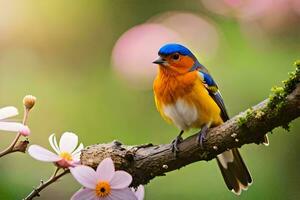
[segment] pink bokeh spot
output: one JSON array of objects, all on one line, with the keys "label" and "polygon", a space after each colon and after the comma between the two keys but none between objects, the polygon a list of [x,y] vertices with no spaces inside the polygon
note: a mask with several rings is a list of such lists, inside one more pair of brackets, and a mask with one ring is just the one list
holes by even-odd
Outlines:
[{"label": "pink bokeh spot", "polygon": [[290,0],[292,1],[291,4],[292,9],[296,12],[296,15],[297,13],[300,17],[300,1],[298,0]]},{"label": "pink bokeh spot", "polygon": [[232,7],[234,7],[234,8],[239,6],[243,3],[242,2],[241,0],[224,0],[224,2]]},{"label": "pink bokeh spot", "polygon": [[256,41],[251,44],[263,45],[266,42],[259,42],[262,41],[267,41],[271,39],[270,35],[271,36],[289,34],[297,34],[298,30],[299,29],[295,28],[299,26],[300,4],[300,0],[230,0],[201,0],[202,4],[205,8],[213,13],[227,17],[233,18],[239,22],[241,27],[241,31],[249,38]]},{"label": "pink bokeh spot", "polygon": [[149,89],[152,87],[152,83],[157,72],[157,65],[151,64],[158,56],[157,54],[160,48],[167,43],[180,43],[190,48],[201,61],[215,55],[219,45],[219,34],[213,23],[206,19],[195,14],[183,12],[167,12],[155,16],[150,19],[144,24],[133,27],[123,34],[115,44],[112,54],[112,61],[115,72],[132,87],[139,89]]},{"label": "pink bokeh spot", "polygon": [[157,67],[152,63],[157,56],[157,53],[160,47],[165,44],[171,42],[176,42],[180,41],[178,34],[172,30],[165,27],[161,25],[149,23],[136,26],[132,28],[123,34],[116,43],[112,55],[112,60],[115,71],[124,79],[130,83],[130,85],[141,89],[145,88],[149,88],[155,76],[157,69]]},{"label": "pink bokeh spot", "polygon": [[205,8],[214,13],[228,17],[234,17],[241,20],[253,20],[261,17],[264,16],[265,12],[272,4],[274,0],[247,0],[243,1],[239,0],[202,0],[202,2]]},{"label": "pink bokeh spot", "polygon": [[215,55],[218,49],[219,43],[219,35],[214,23],[204,17],[192,13],[184,12],[167,12],[154,17],[151,20],[175,31],[180,37],[183,41],[182,43],[188,47],[197,57],[201,62],[203,59],[207,59]]}]

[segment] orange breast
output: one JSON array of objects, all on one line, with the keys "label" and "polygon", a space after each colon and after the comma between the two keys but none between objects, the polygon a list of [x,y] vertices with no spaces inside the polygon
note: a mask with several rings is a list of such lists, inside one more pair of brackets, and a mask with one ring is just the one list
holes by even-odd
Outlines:
[{"label": "orange breast", "polygon": [[[155,100],[157,108],[160,113],[165,120],[174,124],[179,128],[185,130],[191,128],[201,128],[204,124],[208,123],[212,123],[212,125],[218,125],[222,123],[222,120],[220,116],[220,109],[214,101],[210,96],[207,90],[199,77],[198,73],[197,71],[179,75],[173,75],[160,70],[160,71],[154,82],[154,88]],[[195,111],[197,118],[194,117]]]}]

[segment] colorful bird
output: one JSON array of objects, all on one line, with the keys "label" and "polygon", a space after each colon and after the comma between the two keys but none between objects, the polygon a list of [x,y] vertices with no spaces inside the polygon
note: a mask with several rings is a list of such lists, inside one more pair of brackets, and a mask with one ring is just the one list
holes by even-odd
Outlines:
[{"label": "colorful bird", "polygon": [[[205,67],[199,63],[197,59],[189,49],[179,44],[165,44],[158,52],[159,58],[152,63],[159,64],[159,71],[153,86],[156,106],[162,117],[167,121],[175,125],[180,131],[179,135],[172,141],[172,149],[176,154],[179,150],[178,145],[182,140],[182,133],[192,128],[202,128],[198,133],[197,142],[202,146],[205,139],[206,133],[209,128],[217,126],[223,123],[229,119],[223,99],[216,83]],[[224,152],[217,156],[217,162],[222,174],[228,189],[238,195],[240,194],[242,190],[246,190],[252,182],[252,178],[238,150],[235,148]]]}]

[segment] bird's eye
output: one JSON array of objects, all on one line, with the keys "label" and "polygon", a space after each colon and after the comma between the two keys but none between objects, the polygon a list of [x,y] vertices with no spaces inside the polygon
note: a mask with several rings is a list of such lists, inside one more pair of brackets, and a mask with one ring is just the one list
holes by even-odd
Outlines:
[{"label": "bird's eye", "polygon": [[174,60],[178,60],[179,58],[179,54],[175,54],[173,55],[172,56],[173,61]]}]

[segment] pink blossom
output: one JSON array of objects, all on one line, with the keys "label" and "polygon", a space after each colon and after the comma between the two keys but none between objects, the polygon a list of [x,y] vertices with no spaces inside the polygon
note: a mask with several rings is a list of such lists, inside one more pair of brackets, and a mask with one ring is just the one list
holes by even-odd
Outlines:
[{"label": "pink blossom", "polygon": [[38,145],[31,145],[28,150],[28,153],[34,158],[41,161],[48,162],[53,162],[60,167],[64,168],[73,167],[79,164],[80,162],[80,155],[81,151],[84,147],[82,143],[77,147],[78,143],[78,137],[76,134],[69,132],[65,132],[61,137],[58,145],[55,135],[55,134],[50,135],[49,140],[49,142],[55,153],[52,152]]},{"label": "pink blossom", "polygon": [[17,108],[10,106],[8,106],[0,109],[0,130],[7,131],[16,132],[20,132],[22,135],[27,136],[30,134],[30,131],[28,127],[20,123],[15,122],[11,122],[3,121],[6,119],[18,115],[18,111]]},{"label": "pink blossom", "polygon": [[138,199],[134,192],[128,187],[132,181],[131,175],[124,171],[115,171],[114,164],[111,158],[106,158],[99,164],[96,171],[90,167],[81,165],[74,168],[71,168],[71,172],[74,177],[80,184],[85,187],[78,191],[72,196],[71,200],[138,200]]}]

